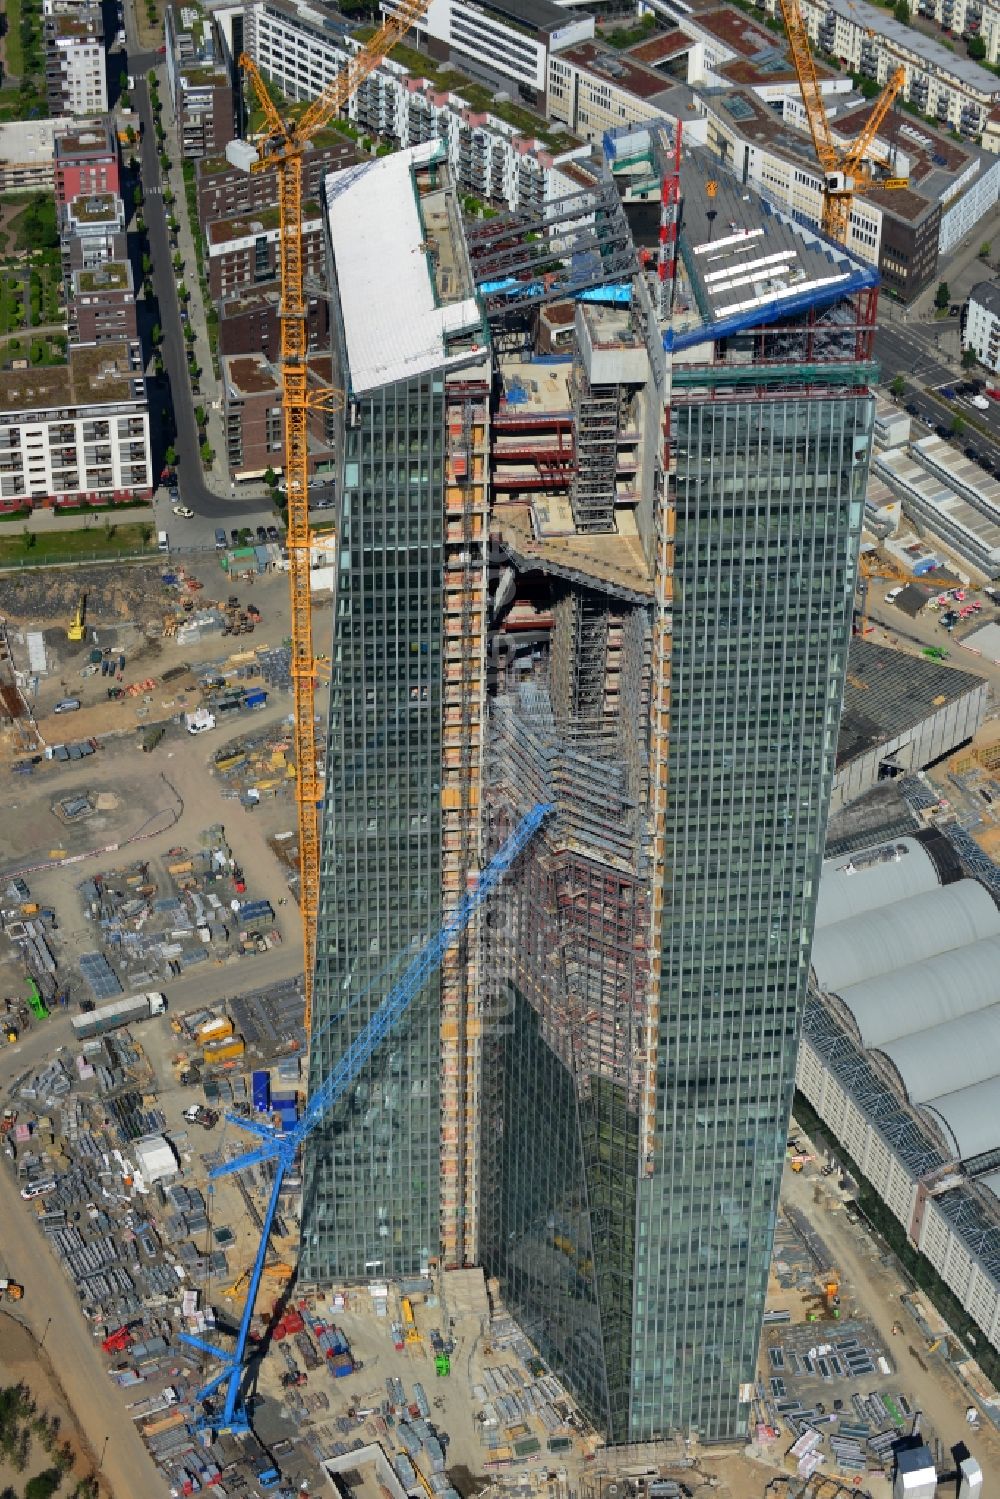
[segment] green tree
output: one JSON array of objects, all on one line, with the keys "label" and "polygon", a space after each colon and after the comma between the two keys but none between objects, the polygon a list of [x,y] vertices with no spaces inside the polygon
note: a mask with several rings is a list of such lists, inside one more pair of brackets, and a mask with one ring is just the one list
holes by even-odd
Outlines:
[{"label": "green tree", "polygon": [[901,374],[897,374],[892,381],[890,387],[890,391],[893,396],[900,399],[905,393],[906,387],[906,383],[904,378]]},{"label": "green tree", "polygon": [[28,1481],[25,1490],[25,1499],[51,1499],[60,1487],[61,1475],[58,1469],[54,1467],[45,1470]]},{"label": "green tree", "polygon": [[196,424],[199,429],[204,429],[207,422],[207,414],[203,406],[198,405],[195,409],[194,413]]},{"label": "green tree", "polygon": [[159,157],[159,164],[162,172],[165,174],[170,171],[171,162],[169,157],[165,151],[162,151]]},{"label": "green tree", "polygon": [[149,276],[152,269],[152,260],[148,253],[143,253],[141,260],[141,267],[144,278]]},{"label": "green tree", "polygon": [[162,340],[162,329],[158,322],[153,324],[150,335],[151,342],[154,347],[158,346]]},{"label": "green tree", "polygon": [[162,195],[162,199],[165,206],[169,208],[175,203],[175,195],[171,188],[168,186],[163,188]]},{"label": "green tree", "polygon": [[[189,323],[184,326],[184,337],[189,345],[193,345],[196,338],[196,333],[192,326]],[[189,354],[191,351],[189,348]]]},{"label": "green tree", "polygon": [[37,535],[26,526],[24,526],[22,533],[23,544],[26,551],[30,551],[37,544]]},{"label": "green tree", "polygon": [[164,454],[164,461],[167,466],[172,467],[177,463],[177,451],[172,445],[168,446]]},{"label": "green tree", "polygon": [[127,71],[123,69],[119,75],[119,88],[121,94],[125,94],[128,90],[129,82]]},{"label": "green tree", "polygon": [[175,273],[179,275],[183,268],[183,259],[179,251],[172,256],[172,266]]},{"label": "green tree", "polygon": [[178,297],[182,305],[187,303],[190,298],[190,292],[183,282],[178,285],[177,292]]},{"label": "green tree", "polygon": [[205,466],[209,466],[213,463],[215,455],[214,451],[209,442],[205,441],[201,446],[200,450],[200,454],[202,461]]},{"label": "green tree", "polygon": [[893,10],[894,19],[901,24],[905,25],[909,23],[910,17],[910,10],[907,0],[896,0]]},{"label": "green tree", "polygon": [[956,437],[961,436],[966,430],[967,424],[964,418],[960,415],[956,414],[952,420],[952,434]]},{"label": "green tree", "polygon": [[141,206],[143,202],[143,192],[141,184],[136,184],[133,189],[132,197],[133,205],[137,208]]},{"label": "green tree", "polygon": [[991,253],[991,243],[988,241],[984,241],[981,245],[978,254],[979,258],[985,260],[989,260]]},{"label": "green tree", "polygon": [[271,492],[277,487],[277,476],[273,468],[269,466],[265,471],[263,478],[265,484]]},{"label": "green tree", "polygon": [[967,370],[971,370],[975,368],[978,362],[977,356],[974,350],[970,348],[963,351],[962,356],[962,367]]},{"label": "green tree", "polygon": [[967,50],[969,58],[977,61],[981,61],[985,59],[987,55],[987,48],[984,39],[980,36],[972,36],[967,43]]},{"label": "green tree", "polygon": [[938,310],[944,311],[949,307],[951,299],[950,289],[947,282],[941,280],[935,294],[935,305]]}]

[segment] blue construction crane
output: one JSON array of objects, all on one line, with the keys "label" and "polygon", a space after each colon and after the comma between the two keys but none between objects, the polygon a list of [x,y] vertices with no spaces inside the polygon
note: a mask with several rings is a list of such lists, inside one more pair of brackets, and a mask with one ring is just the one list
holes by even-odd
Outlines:
[{"label": "blue construction crane", "polygon": [[221,1360],[219,1373],[199,1390],[195,1399],[202,1404],[225,1382],[227,1391],[221,1418],[204,1420],[199,1424],[216,1432],[244,1433],[250,1429],[248,1412],[241,1395],[246,1349],[255,1305],[283,1181],[305,1139],[316,1128],[354,1080],[442,962],[445,953],[463,933],[481,903],[491,894],[552,809],[551,804],[537,804],[521,821],[437,933],[414,958],[373,1015],[311,1098],[301,1119],[291,1131],[282,1134],[270,1124],[229,1113],[227,1120],[261,1140],[258,1147],[211,1170],[210,1179],[217,1179],[264,1162],[274,1162],[274,1177],[235,1347],[231,1354],[200,1338],[181,1333],[181,1340]]}]

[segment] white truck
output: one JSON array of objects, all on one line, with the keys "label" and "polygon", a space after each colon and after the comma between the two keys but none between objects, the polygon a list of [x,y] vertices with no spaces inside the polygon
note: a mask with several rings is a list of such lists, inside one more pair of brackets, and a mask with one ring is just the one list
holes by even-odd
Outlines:
[{"label": "white truck", "polygon": [[198,708],[192,713],[184,714],[185,726],[188,733],[194,735],[209,731],[216,727],[216,716],[204,708]]},{"label": "white truck", "polygon": [[114,1029],[164,1013],[166,1009],[166,998],[161,992],[148,992],[134,996],[121,998],[73,1018],[72,1025],[76,1039],[85,1040],[104,1034]]}]

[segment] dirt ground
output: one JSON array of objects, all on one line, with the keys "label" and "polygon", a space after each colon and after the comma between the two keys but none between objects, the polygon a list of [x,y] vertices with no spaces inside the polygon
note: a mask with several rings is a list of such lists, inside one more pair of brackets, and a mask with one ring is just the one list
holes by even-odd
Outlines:
[{"label": "dirt ground", "polygon": [[[1000,1477],[1000,1435],[986,1417],[978,1431],[970,1430],[964,1415],[973,1398],[941,1355],[927,1355],[919,1327],[900,1295],[909,1288],[882,1261],[879,1252],[862,1225],[849,1222],[836,1191],[830,1188],[814,1164],[807,1164],[800,1176],[785,1170],[781,1198],[804,1213],[835,1257],[840,1275],[842,1307],[848,1316],[853,1309],[873,1323],[897,1364],[900,1386],[908,1393],[912,1407],[925,1412],[929,1426],[939,1435],[946,1453],[956,1444],[963,1441],[982,1466],[985,1477]],[[896,1322],[902,1325],[902,1334],[892,1334]]]},{"label": "dirt ground", "polygon": [[[74,1482],[97,1472],[101,1454],[81,1430],[45,1350],[27,1327],[14,1315],[0,1311],[0,1370],[3,1384],[23,1383],[29,1388],[37,1406],[37,1413],[59,1418],[61,1441],[68,1441],[76,1457],[71,1470],[63,1480],[64,1490],[68,1491]],[[51,1459],[35,1436],[28,1465],[23,1473],[17,1474],[11,1466],[0,1460],[0,1489],[9,1484],[16,1492],[33,1476],[51,1465]],[[100,1492],[105,1495],[108,1491],[102,1483]]]},{"label": "dirt ground", "polygon": [[[161,567],[141,565],[118,568],[42,569],[0,576],[0,617],[5,617],[15,665],[27,678],[25,694],[34,713],[43,745],[129,734],[148,724],[165,721],[193,708],[202,700],[194,674],[211,664],[223,663],[245,650],[279,647],[288,636],[290,613],[287,576],[279,573],[257,578],[251,590],[247,584],[231,584],[211,556],[187,569],[203,586],[193,594],[195,611],[237,593],[242,604],[256,603],[262,620],[253,634],[234,640],[216,633],[182,646],[173,637],[151,638],[146,632],[176,612],[181,595],[161,583]],[[125,670],[117,677],[84,674],[95,642],[125,656]],[[40,630],[44,635],[49,672],[34,684],[28,675],[27,632]],[[20,758],[24,752],[20,735],[0,723],[0,760]],[[70,643],[66,634],[83,592],[86,596],[86,639]],[[329,603],[319,603],[315,614],[319,641],[329,629]],[[81,700],[80,710],[55,716],[53,706],[66,696]],[[191,667],[191,673],[163,684],[163,673],[184,664]],[[109,701],[108,687],[140,687],[139,692]]]}]

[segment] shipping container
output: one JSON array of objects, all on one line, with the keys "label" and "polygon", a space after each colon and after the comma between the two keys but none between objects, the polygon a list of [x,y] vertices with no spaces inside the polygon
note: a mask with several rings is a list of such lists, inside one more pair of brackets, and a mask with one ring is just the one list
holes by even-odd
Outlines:
[{"label": "shipping container", "polygon": [[245,1051],[245,1044],[243,1040],[233,1037],[214,1045],[206,1045],[203,1052],[205,1064],[211,1065],[220,1063],[241,1057]]},{"label": "shipping container", "polygon": [[266,1069],[252,1072],[251,1087],[252,1106],[255,1112],[267,1113],[271,1105],[270,1074]]}]

